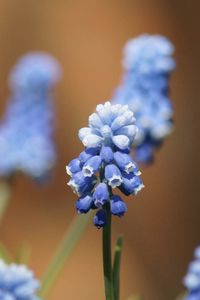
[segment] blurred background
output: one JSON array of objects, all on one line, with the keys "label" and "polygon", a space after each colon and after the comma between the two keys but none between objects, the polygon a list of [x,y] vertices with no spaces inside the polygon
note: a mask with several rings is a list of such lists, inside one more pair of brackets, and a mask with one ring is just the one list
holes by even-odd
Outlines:
[{"label": "blurred background", "polygon": [[[29,0],[0,0],[0,111],[2,116],[8,95],[7,79],[10,69],[20,55],[32,50],[44,50],[55,56],[63,66],[63,77],[56,91],[56,106],[57,120],[55,133],[58,151],[58,160],[51,184],[44,186],[39,186],[26,177],[18,177],[13,190],[12,201],[0,230],[0,238],[14,254],[23,239],[32,245],[33,251],[30,264],[40,278],[55,249],[75,214],[74,203],[76,197],[66,184],[68,178],[65,173],[65,165],[83,149],[77,135],[78,129],[86,125],[88,116],[94,109],[97,104],[109,99],[113,90],[118,85],[122,73],[121,62],[123,44],[129,39],[143,33],[159,33],[165,35],[175,44],[176,50],[177,68],[172,77],[171,84],[171,96],[175,110],[175,131],[167,140],[163,147],[157,154],[155,163],[151,166],[143,169],[143,180],[146,187],[137,197],[128,200],[129,209],[125,218],[114,219],[113,232],[114,238],[120,233],[124,234],[125,240],[122,264],[122,279],[121,300],[125,299],[134,292],[143,294],[147,300],[172,300],[182,288],[181,280],[193,255],[193,248],[200,243],[199,229],[200,225],[199,211],[200,209],[198,175],[198,167],[200,162],[199,135],[200,91],[199,87],[200,69],[200,23],[199,18],[200,2],[196,0],[145,0],[84,0],[45,0],[41,1]],[[49,300],[80,299],[89,299],[104,300],[101,253],[101,233],[91,224],[66,266],[51,293]]]}]

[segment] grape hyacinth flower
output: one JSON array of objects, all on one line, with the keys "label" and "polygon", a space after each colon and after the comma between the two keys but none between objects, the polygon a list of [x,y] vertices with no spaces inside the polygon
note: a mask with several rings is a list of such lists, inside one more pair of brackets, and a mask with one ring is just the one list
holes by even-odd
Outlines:
[{"label": "grape hyacinth flower", "polygon": [[136,118],[136,124],[139,130],[134,141],[135,149],[135,158],[137,162],[148,163],[152,161],[154,156],[154,152],[162,143],[167,135],[171,133],[173,126],[172,118],[173,116],[173,108],[169,96],[169,76],[175,67],[175,62],[172,56],[174,48],[170,41],[162,35],[149,35],[145,34],[128,41],[124,48],[123,66],[125,73],[121,84],[115,92],[113,96],[113,103],[128,104],[130,109],[133,111]]},{"label": "grape hyacinth flower", "polygon": [[32,52],[21,57],[11,71],[9,78],[9,85],[11,93],[7,108],[3,119],[0,125],[0,175],[6,177],[10,176],[17,171],[21,171],[34,178],[39,179],[46,177],[53,166],[55,162],[56,154],[53,139],[53,126],[52,122],[54,118],[53,98],[52,89],[60,78],[61,71],[58,62],[51,56],[45,53],[39,52]]},{"label": "grape hyacinth flower", "polygon": [[39,280],[35,279],[33,272],[29,270],[26,266],[13,264],[8,265],[1,260],[0,261],[0,299],[3,300],[39,300],[39,299],[36,295],[37,292],[40,286]]},{"label": "grape hyacinth flower", "polygon": [[186,297],[183,299],[188,300],[199,300],[200,298],[200,246],[196,248],[195,251],[194,256],[195,254],[195,260],[189,264],[188,272],[183,281],[185,286],[187,289],[188,293]]},{"label": "grape hyacinth flower", "polygon": [[94,224],[98,227],[102,227],[106,225],[107,221],[107,215],[105,209],[108,205],[112,214],[121,217],[127,210],[127,206],[120,196],[113,195],[112,190],[118,188],[126,195],[134,195],[143,188],[143,184],[139,176],[141,174],[136,163],[130,156],[130,149],[137,133],[137,129],[133,112],[129,110],[128,106],[119,104],[112,105],[109,101],[104,104],[97,105],[96,110],[89,118],[89,126],[79,130],[79,137],[86,149],[76,158],[71,161],[66,168],[67,173],[72,177],[68,184],[79,197],[76,203],[76,208],[79,213],[86,213],[92,209],[98,209],[94,219]]}]

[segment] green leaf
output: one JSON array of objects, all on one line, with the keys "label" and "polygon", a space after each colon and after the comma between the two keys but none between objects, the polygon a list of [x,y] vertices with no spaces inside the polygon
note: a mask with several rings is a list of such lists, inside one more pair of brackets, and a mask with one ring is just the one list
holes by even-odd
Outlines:
[{"label": "green leaf", "polygon": [[75,247],[83,234],[93,214],[89,213],[88,213],[84,215],[76,215],[70,227],[65,234],[63,239],[59,245],[57,250],[55,254],[47,268],[46,272],[45,272],[42,280],[42,284],[40,292],[40,295],[43,300],[47,297],[48,294],[50,289],[60,273],[60,272],[69,258],[72,251]]},{"label": "green leaf", "polygon": [[32,251],[32,249],[30,245],[26,243],[23,243],[18,249],[16,254],[15,257],[15,262],[20,264],[24,264],[28,265]]},{"label": "green leaf", "polygon": [[4,260],[5,262],[9,263],[13,261],[13,260],[12,256],[3,243],[0,242],[0,258]]},{"label": "green leaf", "polygon": [[3,218],[10,200],[11,192],[10,184],[7,182],[1,181],[0,184],[0,222],[1,222]]},{"label": "green leaf", "polygon": [[123,243],[123,237],[121,236],[119,236],[116,242],[115,249],[114,259],[113,270],[113,280],[114,292],[115,300],[119,300],[120,296],[120,269],[121,255]]}]

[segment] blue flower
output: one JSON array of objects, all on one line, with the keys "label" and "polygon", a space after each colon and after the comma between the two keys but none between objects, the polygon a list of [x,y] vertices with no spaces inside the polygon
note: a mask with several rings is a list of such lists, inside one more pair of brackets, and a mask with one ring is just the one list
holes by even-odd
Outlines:
[{"label": "blue flower", "polygon": [[91,209],[93,205],[93,201],[92,197],[87,195],[88,196],[82,197],[84,198],[79,198],[76,203],[76,208],[79,213],[86,213]]},{"label": "blue flower", "polygon": [[94,221],[93,219],[94,225],[98,228],[100,228],[106,225],[107,223],[106,211],[104,209],[100,209],[100,211],[99,209],[94,217]]},{"label": "blue flower", "polygon": [[11,93],[5,114],[0,126],[0,175],[5,176],[9,176],[18,171],[21,171],[34,178],[39,179],[47,176],[55,163],[56,153],[53,138],[53,119],[54,113],[52,89],[60,77],[60,67],[55,59],[49,55],[45,53],[36,52],[25,55],[18,61],[11,71],[9,78],[9,84]]},{"label": "blue flower", "polygon": [[141,173],[137,165],[131,157],[130,152],[131,147],[137,132],[137,128],[135,125],[135,119],[133,114],[126,105],[112,105],[109,101],[102,105],[98,105],[96,110],[97,112],[92,114],[89,118],[89,127],[82,128],[79,132],[79,137],[86,148],[78,157],[72,160],[66,168],[67,172],[71,177],[68,183],[76,194],[80,197],[76,203],[76,208],[79,213],[86,213],[91,209],[99,209],[94,218],[94,223],[98,228],[107,224],[105,207],[110,207],[111,213],[117,216],[123,216],[127,209],[126,205],[120,197],[113,195],[112,189],[118,188],[126,195],[135,194],[143,188],[143,184],[139,176]]},{"label": "blue flower", "polygon": [[79,156],[79,161],[80,159],[81,164],[83,164],[91,158],[99,153],[99,148],[87,148],[86,150],[81,152]]},{"label": "blue flower", "polygon": [[111,147],[107,146],[102,146],[100,153],[101,158],[103,162],[107,164],[107,163],[111,163],[113,161],[114,155],[114,154]]},{"label": "blue flower", "polygon": [[117,164],[121,170],[127,173],[127,174],[132,173],[134,173],[136,175],[140,175],[141,173],[137,165],[133,160],[130,155],[126,154],[127,153],[122,153],[118,151],[114,153],[114,159]]},{"label": "blue flower", "polygon": [[184,284],[188,291],[188,293],[186,297],[183,299],[188,300],[199,300],[200,298],[200,246],[196,248],[195,251],[194,256],[195,254],[195,260],[189,264],[188,272],[187,273],[183,281]]},{"label": "blue flower", "polygon": [[66,170],[67,174],[71,175],[80,171],[81,171],[81,163],[79,159],[77,158],[75,159],[74,159],[70,162],[68,166],[66,166]]},{"label": "blue flower", "polygon": [[35,279],[33,272],[29,270],[26,266],[22,265],[11,264],[9,265],[5,264],[1,259],[0,262],[0,299],[5,300],[39,300],[39,299],[36,295],[37,292],[40,286],[39,280]]},{"label": "blue flower", "polygon": [[172,57],[174,48],[167,38],[159,35],[143,35],[127,42],[124,49],[123,68],[124,66],[125,73],[121,84],[113,96],[113,103],[128,104],[130,109],[133,111],[136,118],[136,123],[138,130],[134,143],[136,147],[135,154],[135,159],[139,162],[148,163],[153,160],[154,152],[162,143],[166,136],[170,134],[173,128],[173,124],[172,120],[173,114],[173,108],[170,100],[168,96],[169,92],[169,76],[175,67],[175,63]]},{"label": "blue flower", "polygon": [[99,169],[99,167],[101,163],[101,157],[96,155],[96,156],[91,157],[90,159],[86,161],[83,167],[83,170],[84,176],[88,177],[86,176],[90,177],[96,173]]},{"label": "blue flower", "polygon": [[151,35],[145,34],[130,40],[125,44],[124,51],[123,65],[125,69],[131,71],[135,69],[141,74],[149,74],[151,75],[155,73],[168,73],[174,69],[175,63],[172,57],[171,57],[174,51],[174,47],[169,41],[166,37],[159,35]]},{"label": "blue flower", "polygon": [[111,211],[113,215],[116,215],[120,217],[124,215],[124,214],[127,210],[127,207],[125,203],[121,198],[120,196],[116,195],[111,197]]},{"label": "blue flower", "polygon": [[97,206],[95,207],[100,207],[104,205],[105,203],[109,201],[109,193],[107,184],[103,182],[102,182],[97,185],[93,194],[94,204]]},{"label": "blue flower", "polygon": [[[93,148],[105,146],[113,147],[114,146],[122,150],[129,148],[133,141],[137,132],[137,128],[135,125],[135,119],[132,112],[128,108],[128,106],[115,105],[111,106],[110,102],[107,102],[103,105],[98,105],[96,109],[97,113],[92,114],[89,118],[89,127],[85,127],[79,130],[79,137],[85,147],[89,147]],[[132,130],[132,134],[128,134],[130,126]],[[121,130],[124,129],[124,132]]]},{"label": "blue flower", "polygon": [[71,179],[68,183],[69,186],[73,189],[74,193],[75,193],[80,196],[86,195],[86,194],[91,192],[96,182],[96,178],[94,176],[90,177],[84,175],[83,171],[81,171],[74,174],[73,174]]},{"label": "blue flower", "polygon": [[122,176],[120,171],[118,167],[114,164],[110,164],[105,167],[105,178],[108,182],[108,186],[109,185],[113,188],[120,186],[122,183]]},{"label": "blue flower", "polygon": [[122,192],[126,195],[128,196],[132,194],[135,195],[144,187],[141,178],[133,173],[126,174],[128,173],[123,173],[122,176],[122,183],[120,187],[119,187]]}]

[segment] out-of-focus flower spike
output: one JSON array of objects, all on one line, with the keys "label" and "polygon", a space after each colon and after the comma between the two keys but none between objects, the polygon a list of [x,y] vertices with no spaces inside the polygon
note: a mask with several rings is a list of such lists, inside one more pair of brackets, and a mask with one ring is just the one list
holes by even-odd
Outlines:
[{"label": "out-of-focus flower spike", "polygon": [[[129,40],[124,47],[123,60],[124,74],[123,79],[119,87],[116,91],[113,97],[113,103],[127,104],[134,113],[136,120],[136,125],[138,129],[136,136],[133,142],[135,146],[135,159],[139,162],[147,164],[152,162],[153,160],[155,150],[161,145],[164,140],[173,130],[173,124],[172,120],[173,116],[173,108],[168,95],[169,93],[169,77],[175,66],[175,62],[172,56],[174,51],[174,47],[168,39],[160,35],[146,35],[148,34]],[[118,130],[118,134],[124,134],[125,128]],[[130,136],[127,132],[126,136]]]},{"label": "out-of-focus flower spike", "polygon": [[56,60],[48,54],[41,52],[32,52],[21,57],[11,71],[9,78],[9,84],[11,93],[7,108],[0,126],[0,175],[5,177],[10,176],[15,172],[20,171],[36,179],[47,177],[55,163],[56,159],[56,152],[53,137],[53,124],[54,114],[52,89],[60,78],[61,74],[60,66]]},{"label": "out-of-focus flower spike", "polygon": [[9,265],[8,265],[2,260],[0,260],[0,299],[10,299],[25,300],[23,299],[30,300],[39,300],[39,299],[36,295],[37,292],[40,286],[39,280],[35,279],[33,272],[30,270],[24,265],[18,265],[13,263]]}]

